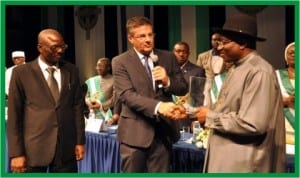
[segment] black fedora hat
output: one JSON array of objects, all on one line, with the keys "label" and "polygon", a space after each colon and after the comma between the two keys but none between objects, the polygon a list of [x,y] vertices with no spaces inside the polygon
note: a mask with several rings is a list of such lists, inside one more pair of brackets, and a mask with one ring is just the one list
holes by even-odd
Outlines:
[{"label": "black fedora hat", "polygon": [[257,25],[256,18],[248,15],[243,14],[239,14],[239,15],[232,16],[228,18],[222,28],[214,28],[214,30],[212,30],[216,33],[225,34],[233,34],[243,36],[254,39],[258,41],[264,41],[267,39],[260,37],[258,37],[257,34]]}]

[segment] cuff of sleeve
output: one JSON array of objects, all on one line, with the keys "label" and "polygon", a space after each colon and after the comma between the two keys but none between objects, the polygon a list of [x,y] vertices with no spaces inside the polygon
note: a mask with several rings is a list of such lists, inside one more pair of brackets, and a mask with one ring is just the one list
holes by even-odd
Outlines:
[{"label": "cuff of sleeve", "polygon": [[154,115],[157,116],[158,116],[158,109],[161,103],[162,102],[158,102],[156,106],[155,105]]},{"label": "cuff of sleeve", "polygon": [[170,85],[170,78],[168,78],[168,81],[166,86],[164,86],[164,88],[168,88]]},{"label": "cuff of sleeve", "polygon": [[213,111],[212,112],[211,110],[207,112],[206,118],[205,127],[212,128],[213,124],[216,118],[217,120],[219,113],[217,113]]}]

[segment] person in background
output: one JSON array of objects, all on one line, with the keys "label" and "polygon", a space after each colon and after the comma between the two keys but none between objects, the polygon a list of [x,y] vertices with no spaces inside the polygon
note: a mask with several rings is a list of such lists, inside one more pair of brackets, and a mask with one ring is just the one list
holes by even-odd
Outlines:
[{"label": "person in background", "polygon": [[272,172],[285,172],[286,161],[285,142],[285,127],[283,111],[283,105],[279,86],[274,69],[256,50],[256,41],[264,41],[264,38],[257,37],[257,29],[256,18],[244,14],[240,14],[228,18],[222,28],[216,31],[221,34],[217,49],[227,62],[233,62],[233,66],[229,70],[216,103],[212,109],[205,107],[199,107],[196,113],[196,117],[201,123],[205,123],[205,127],[210,129],[203,171],[206,172]]},{"label": "person in background", "polygon": [[83,112],[83,97],[79,77],[78,69],[74,65],[62,60],[62,56],[67,47],[61,34],[56,29],[44,29],[38,35],[38,41],[37,48],[39,55],[36,60],[27,63],[16,67],[13,71],[9,89],[8,104],[7,136],[8,140],[8,153],[10,160],[11,169],[12,173],[29,172],[77,172],[77,161],[83,160],[85,151],[85,136]]},{"label": "person in background", "polygon": [[[195,77],[201,77],[205,78],[205,71],[203,68],[196,65],[189,61],[190,49],[188,43],[182,41],[175,43],[175,44],[173,48],[173,52],[184,76],[184,78],[189,85],[190,81],[190,77],[194,76]],[[174,96],[173,94],[173,100],[175,103],[182,104],[189,104],[189,93],[188,93],[184,96]],[[179,128],[182,128],[182,126],[190,126],[191,124],[191,120],[188,119],[184,120],[178,120]]]},{"label": "person in background", "polygon": [[283,101],[285,118],[286,130],[286,143],[294,145],[295,143],[295,137],[294,133],[295,127],[295,109],[294,105],[295,101],[295,43],[293,42],[286,46],[285,51],[285,59],[287,66],[288,67],[284,69],[280,69],[276,70],[276,74],[279,82]]},{"label": "person in background", "polygon": [[211,90],[213,86],[213,82],[215,75],[217,75],[221,73],[224,65],[224,61],[222,57],[221,57],[217,48],[218,45],[217,42],[220,38],[220,34],[216,32],[214,32],[211,37],[211,43],[212,49],[203,52],[198,55],[197,64],[199,66],[204,68],[207,80],[206,81],[204,95],[205,95],[204,104],[206,106],[211,107],[212,105],[212,99],[210,93]]},{"label": "person in background", "polygon": [[205,77],[205,71],[203,68],[196,65],[189,61],[190,50],[189,45],[185,42],[176,42],[173,49],[174,56],[175,54],[177,61],[180,66],[182,72],[187,83],[189,83],[189,80],[190,76],[203,77]]},{"label": "person in background", "polygon": [[[94,112],[98,118],[104,119],[107,117],[111,118],[111,113],[114,105],[114,101],[115,97],[114,96],[113,83],[114,79],[110,72],[111,72],[111,64],[110,59],[106,58],[99,58],[96,64],[96,68],[98,75],[92,77],[85,81],[86,85],[87,83],[88,89],[86,97],[86,103],[88,106],[90,110],[90,112]],[[105,116],[108,115],[110,116]]]},{"label": "person in background", "polygon": [[25,52],[23,51],[13,51],[12,54],[12,61],[14,64],[14,65],[8,68],[5,73],[5,91],[7,96],[9,92],[9,86],[11,78],[11,75],[14,68],[19,65],[24,64],[25,64],[26,59],[25,54]]},{"label": "person in background", "polygon": [[[210,98],[211,106],[213,106],[216,102],[221,89],[229,69],[232,67],[233,63],[231,62],[226,62],[226,60],[224,60],[223,66],[221,72],[221,73],[215,75],[213,79],[213,83],[210,92]],[[223,58],[225,57],[223,56],[222,56]]]},{"label": "person in background", "polygon": [[[116,125],[117,125],[120,118],[121,109],[122,105],[121,101],[119,100],[117,94],[114,94],[115,99],[114,100],[115,104],[114,102],[113,113],[111,117],[107,122],[107,123],[109,126]],[[115,90],[114,91],[115,93]]]},{"label": "person in background", "polygon": [[211,43],[212,49],[208,50],[203,52],[198,55],[197,64],[199,66],[204,68],[205,69],[205,73],[207,78],[211,79],[216,75],[214,74],[218,74],[221,72],[223,64],[223,60],[218,51],[217,48],[218,45],[217,42],[220,38],[220,34],[215,32],[215,33],[212,34],[211,39]]},{"label": "person in background", "polygon": [[[169,168],[169,159],[172,148],[172,144],[178,141],[180,137],[179,130],[176,126],[176,122],[169,118],[177,118],[174,111],[178,111],[180,107],[175,105],[172,101],[172,94],[177,95],[183,95],[187,93],[187,84],[180,69],[175,56],[172,52],[156,49],[154,47],[154,33],[152,24],[148,18],[137,16],[127,20],[126,29],[127,27],[127,38],[133,47],[127,51],[113,58],[112,62],[114,81],[114,86],[119,99],[122,104],[121,108],[120,118],[118,124],[117,137],[120,143],[121,168],[123,172],[168,172]],[[160,88],[158,84],[163,85]]]}]

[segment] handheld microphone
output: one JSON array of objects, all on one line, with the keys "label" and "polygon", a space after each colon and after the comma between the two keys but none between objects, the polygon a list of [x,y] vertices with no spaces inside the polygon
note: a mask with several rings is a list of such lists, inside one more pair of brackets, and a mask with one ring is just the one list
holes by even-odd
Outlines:
[{"label": "handheld microphone", "polygon": [[[155,67],[159,65],[158,62],[158,56],[152,53],[150,55],[151,60],[152,59],[154,67]],[[157,80],[156,79],[155,84],[157,87],[157,88],[161,89],[159,88],[163,88],[163,85],[161,80]]]}]

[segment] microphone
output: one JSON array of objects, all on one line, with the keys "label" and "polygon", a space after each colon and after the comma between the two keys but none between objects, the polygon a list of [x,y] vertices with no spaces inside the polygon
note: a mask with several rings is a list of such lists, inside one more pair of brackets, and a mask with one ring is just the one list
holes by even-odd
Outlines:
[{"label": "microphone", "polygon": [[[152,59],[154,67],[158,66],[159,65],[158,62],[158,56],[152,53],[150,55],[151,60]],[[163,85],[161,80],[156,80],[155,82],[155,86],[156,85],[158,89],[163,88]]]}]

